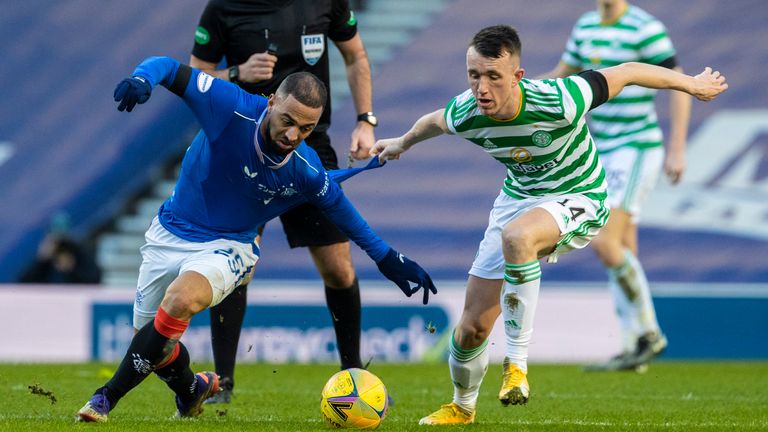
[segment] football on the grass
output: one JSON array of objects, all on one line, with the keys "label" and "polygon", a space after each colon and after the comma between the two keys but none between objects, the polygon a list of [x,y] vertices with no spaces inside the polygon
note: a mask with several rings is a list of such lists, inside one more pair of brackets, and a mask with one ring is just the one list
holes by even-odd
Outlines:
[{"label": "football on the grass", "polygon": [[321,412],[326,422],[331,426],[337,428],[366,429],[375,429],[385,417],[388,406],[388,395],[384,384],[377,376],[364,369],[352,368],[337,372],[329,379],[322,390],[321,407]]}]

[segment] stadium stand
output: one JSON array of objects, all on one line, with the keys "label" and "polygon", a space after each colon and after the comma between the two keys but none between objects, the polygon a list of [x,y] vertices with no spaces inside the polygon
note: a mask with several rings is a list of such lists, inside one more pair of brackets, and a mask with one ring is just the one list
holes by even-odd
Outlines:
[{"label": "stadium stand", "polygon": [[13,154],[0,167],[0,222],[4,228],[0,232],[0,281],[11,282],[32,258],[53,213],[64,210],[72,217],[72,234],[83,239],[122,209],[128,198],[143,188],[158,169],[187,145],[179,137],[195,125],[191,113],[172,96],[158,91],[153,102],[129,116],[119,115],[112,100],[113,86],[146,56],[158,53],[187,59],[190,33],[182,30],[194,28],[204,0],[155,2],[148,0],[103,3],[81,0],[55,3],[33,0],[5,8],[0,20],[0,36],[6,45],[1,69],[3,102],[0,107],[0,139]]}]

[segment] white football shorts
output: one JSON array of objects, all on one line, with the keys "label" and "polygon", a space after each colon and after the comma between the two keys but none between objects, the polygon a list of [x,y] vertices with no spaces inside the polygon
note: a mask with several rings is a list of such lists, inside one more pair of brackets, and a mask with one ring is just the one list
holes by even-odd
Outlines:
[{"label": "white football shorts", "polygon": [[606,179],[608,186],[608,206],[613,209],[622,209],[631,215],[632,222],[638,224],[641,208],[646,201],[657,184],[664,160],[664,147],[656,147],[645,149],[640,149],[632,147],[623,147],[599,155],[601,161],[606,174]]},{"label": "white football shorts", "polygon": [[596,201],[580,194],[563,195],[556,197],[517,199],[510,197],[502,191],[495,201],[489,217],[489,223],[471,268],[469,274],[486,279],[504,279],[505,263],[502,247],[502,233],[504,226],[530,209],[538,207],[547,211],[555,220],[559,228],[561,236],[554,250],[548,257],[548,262],[556,262],[558,257],[572,250],[584,248],[607,222],[609,210],[602,201]]},{"label": "white football shorts", "polygon": [[141,247],[142,261],[140,268],[134,305],[134,328],[139,329],[154,318],[169,285],[180,274],[187,271],[194,271],[206,277],[212,288],[212,301],[209,307],[219,303],[236,288],[259,259],[252,245],[231,240],[221,239],[208,242],[192,242],[179,238],[165,229],[156,216],[145,234],[146,244]]}]

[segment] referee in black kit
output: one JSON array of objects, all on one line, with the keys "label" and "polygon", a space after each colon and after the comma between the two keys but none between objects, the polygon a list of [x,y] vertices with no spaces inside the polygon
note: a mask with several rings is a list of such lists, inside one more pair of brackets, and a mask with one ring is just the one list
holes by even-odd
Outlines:
[{"label": "referee in black kit", "polygon": [[[294,72],[305,71],[316,75],[330,89],[329,56],[329,40],[335,44],[342,54],[354,105],[358,113],[349,151],[350,159],[365,159],[375,141],[374,130],[377,120],[372,111],[372,90],[370,66],[363,43],[357,31],[357,22],[347,0],[210,0],[201,16],[189,65],[215,76],[236,83],[248,92],[270,96],[285,77]],[[290,248],[307,247],[324,283],[327,303],[334,325],[342,368],[363,367],[360,356],[360,302],[359,285],[351,259],[349,239],[316,207],[306,204],[280,216]],[[227,403],[231,400],[236,352],[246,305],[247,284],[243,284],[211,311],[212,342],[216,372],[220,375],[222,391],[210,399],[208,403]],[[338,160],[327,133],[331,116],[331,100],[330,96],[318,124],[305,142],[318,153],[326,169],[338,169]],[[226,60],[226,69],[216,69],[222,59]]]}]

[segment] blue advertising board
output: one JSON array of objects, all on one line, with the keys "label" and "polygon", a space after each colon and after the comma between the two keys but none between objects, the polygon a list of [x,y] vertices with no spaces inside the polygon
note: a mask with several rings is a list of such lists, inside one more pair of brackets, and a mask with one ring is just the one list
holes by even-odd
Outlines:
[{"label": "blue advertising board", "polygon": [[[241,360],[272,362],[336,362],[338,358],[334,331],[329,313],[325,305],[252,305],[248,306],[242,330],[238,356]],[[421,360],[438,341],[449,327],[449,316],[443,308],[438,306],[364,306],[362,310],[361,335],[361,354],[364,360],[399,362]],[[92,360],[115,361],[120,359],[127,349],[133,335],[131,303],[94,303],[92,307]],[[194,317],[182,340],[188,348],[194,360],[211,360],[210,328],[210,315],[207,309]]]}]

